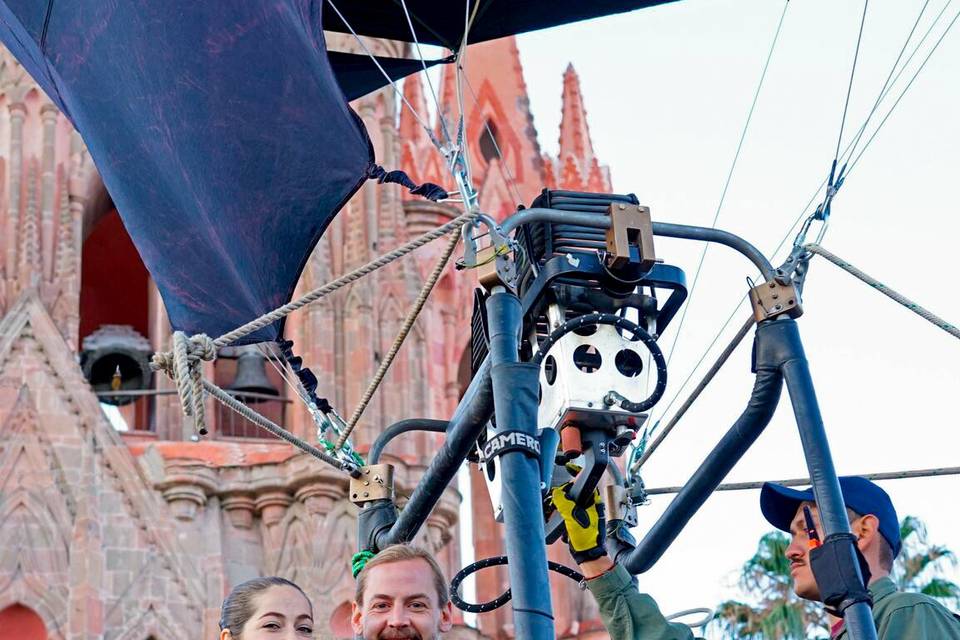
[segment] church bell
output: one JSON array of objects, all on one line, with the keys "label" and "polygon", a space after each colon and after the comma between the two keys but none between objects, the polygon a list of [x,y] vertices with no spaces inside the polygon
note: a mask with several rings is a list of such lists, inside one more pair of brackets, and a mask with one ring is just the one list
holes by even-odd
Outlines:
[{"label": "church bell", "polygon": [[102,325],[82,341],[81,366],[84,374],[99,397],[100,402],[115,405],[124,405],[137,401],[138,395],[109,395],[101,392],[118,391],[122,392],[143,390],[150,387],[152,373],[149,367],[149,361],[152,351],[149,341],[129,325]]},{"label": "church bell", "polygon": [[279,396],[279,389],[271,383],[266,374],[266,358],[256,345],[247,345],[236,349],[238,353],[236,375],[234,380],[226,389],[232,392],[241,400],[248,403],[264,402],[267,398],[253,397],[245,394],[258,394],[270,396]]}]

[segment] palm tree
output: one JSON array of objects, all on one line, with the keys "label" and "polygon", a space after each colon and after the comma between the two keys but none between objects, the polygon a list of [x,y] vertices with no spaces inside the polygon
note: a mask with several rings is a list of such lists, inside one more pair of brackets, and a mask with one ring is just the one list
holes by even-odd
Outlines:
[{"label": "palm tree", "polygon": [[903,546],[902,550],[894,562],[892,577],[901,590],[922,593],[940,600],[945,606],[955,609],[960,608],[960,586],[952,582],[939,577],[947,566],[957,566],[957,558],[951,550],[943,546],[930,544],[927,539],[926,528],[922,521],[912,516],[906,516],[900,523],[900,533]]},{"label": "palm tree", "polygon": [[[743,566],[738,582],[741,589],[751,602],[728,600],[719,605],[710,628],[721,632],[724,638],[743,640],[797,640],[827,637],[828,623],[822,606],[818,603],[801,599],[793,592],[789,562],[784,554],[791,538],[778,531],[766,534],[760,539],[756,553]],[[925,525],[917,517],[907,516],[901,521],[900,530],[903,547],[894,564],[892,577],[900,590],[923,593],[938,599],[950,608],[960,608],[960,586],[938,576],[946,566],[956,566],[958,561],[954,553],[944,546],[929,544]]]},{"label": "palm tree", "polygon": [[805,640],[809,638],[826,638],[828,629],[825,614],[819,604],[801,599],[793,592],[790,565],[785,553],[791,539],[785,534],[778,531],[766,534],[760,539],[756,553],[743,565],[738,582],[740,589],[752,599],[751,603],[734,600],[725,601],[718,606],[711,628],[720,631],[725,638],[735,638],[743,640]]}]

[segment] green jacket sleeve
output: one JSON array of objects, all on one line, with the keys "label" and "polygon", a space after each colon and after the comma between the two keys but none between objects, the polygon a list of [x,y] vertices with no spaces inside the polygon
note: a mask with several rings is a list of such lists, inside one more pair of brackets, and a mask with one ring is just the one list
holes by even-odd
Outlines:
[{"label": "green jacket sleeve", "polygon": [[960,640],[960,623],[944,609],[928,603],[920,603],[895,609],[891,611],[878,622],[878,640],[897,640],[901,639],[920,640]]},{"label": "green jacket sleeve", "polygon": [[693,640],[694,636],[687,625],[667,622],[653,598],[648,595],[639,593],[632,583],[630,574],[621,566],[617,565],[609,572],[595,579],[587,581],[587,585],[597,601],[601,617],[612,640]]}]

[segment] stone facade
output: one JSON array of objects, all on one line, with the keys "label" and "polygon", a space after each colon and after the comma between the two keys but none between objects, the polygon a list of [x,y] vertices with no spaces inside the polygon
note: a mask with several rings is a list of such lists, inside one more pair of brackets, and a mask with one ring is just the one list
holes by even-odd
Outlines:
[{"label": "stone facade", "polygon": [[[77,365],[83,338],[104,323],[128,324],[149,339],[154,349],[168,347],[170,330],[159,295],[136,255],[79,136],[6,51],[0,52],[0,618],[8,629],[45,629],[46,638],[68,640],[169,640],[216,637],[219,605],[233,584],[256,575],[279,574],[303,585],[315,604],[319,638],[345,638],[353,585],[347,561],[355,546],[355,509],[346,499],[346,477],[244,427],[210,402],[211,437],[195,442],[192,425],[181,416],[167,379],[154,378],[151,395],[106,413]],[[594,157],[575,71],[569,67],[563,81],[564,108],[559,158],[540,153],[515,41],[507,39],[470,48],[465,106],[471,161],[483,208],[500,218],[547,187],[609,190],[609,174]],[[443,248],[439,241],[289,318],[285,332],[320,380],[319,392],[344,414],[353,409],[393,339],[414,296]],[[449,417],[469,376],[467,344],[473,285],[468,276],[448,269],[355,432],[354,444],[364,452],[382,427],[403,417]],[[302,276],[299,291],[312,289],[456,215],[452,208],[411,198],[399,188],[368,183],[347,205],[319,243]],[[397,123],[398,99],[386,89],[353,105],[370,132],[380,165],[404,168],[416,181],[451,182],[422,125],[404,108]],[[448,572],[459,568],[458,488],[450,487],[417,540],[435,551]],[[437,434],[414,434],[392,442],[384,458],[396,466],[398,493],[408,495],[441,439]],[[587,637],[597,625],[591,601],[570,582],[553,585],[559,637]],[[503,552],[484,484],[477,475],[471,484],[476,557]],[[508,607],[480,618],[478,631],[459,624],[450,638],[512,638]],[[314,437],[312,420],[298,403],[263,404],[264,411],[304,438]],[[446,69],[437,89],[445,115],[456,117],[457,101],[452,69]],[[491,570],[478,577],[479,598],[490,599],[506,587],[506,572]],[[404,83],[405,97],[426,117],[429,89],[416,77]],[[207,366],[206,374],[224,386],[231,381],[236,361],[223,359]],[[385,56],[402,53],[394,42],[372,43]],[[550,554],[570,563],[559,546]],[[13,640],[9,633],[0,625],[0,640]],[[349,39],[331,43],[350,50]]]}]

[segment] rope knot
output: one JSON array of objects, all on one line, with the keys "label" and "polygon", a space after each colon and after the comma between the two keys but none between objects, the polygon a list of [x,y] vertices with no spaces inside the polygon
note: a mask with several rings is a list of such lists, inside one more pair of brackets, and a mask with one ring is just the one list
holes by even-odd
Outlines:
[{"label": "rope knot", "polygon": [[202,379],[201,362],[215,360],[217,352],[215,341],[205,334],[199,334],[188,337],[184,332],[178,331],[173,334],[173,351],[155,353],[150,364],[152,370],[165,372],[176,384],[183,414],[193,417],[196,430],[201,435],[205,435],[207,431],[205,420],[204,401],[204,393]]}]

